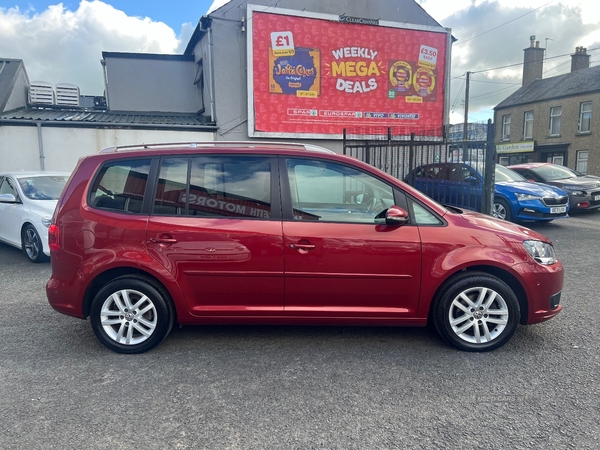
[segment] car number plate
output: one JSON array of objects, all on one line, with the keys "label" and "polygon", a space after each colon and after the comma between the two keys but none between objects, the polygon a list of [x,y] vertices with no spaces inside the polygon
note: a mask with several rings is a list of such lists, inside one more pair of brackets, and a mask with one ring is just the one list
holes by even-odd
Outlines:
[{"label": "car number plate", "polygon": [[600,195],[594,195],[593,200],[596,201],[600,201]]},{"label": "car number plate", "polygon": [[566,207],[551,207],[550,209],[550,213],[552,214],[565,213],[566,211]]}]

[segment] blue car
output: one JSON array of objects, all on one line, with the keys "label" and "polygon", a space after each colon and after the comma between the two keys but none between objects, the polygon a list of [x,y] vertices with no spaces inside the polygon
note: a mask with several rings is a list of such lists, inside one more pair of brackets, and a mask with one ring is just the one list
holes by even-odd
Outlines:
[{"label": "blue car", "polygon": [[[517,173],[500,165],[495,165],[495,183],[492,216],[512,222],[527,221],[549,221],[562,217],[568,217],[569,206],[568,193],[556,187],[540,183],[530,182]],[[483,196],[483,176],[472,166],[465,163],[437,163],[419,166],[407,175],[404,181],[441,203],[450,206],[481,211]]]}]

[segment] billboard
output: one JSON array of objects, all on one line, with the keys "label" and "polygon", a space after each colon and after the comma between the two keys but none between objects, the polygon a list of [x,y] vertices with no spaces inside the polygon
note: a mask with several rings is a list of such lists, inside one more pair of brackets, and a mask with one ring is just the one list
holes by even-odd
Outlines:
[{"label": "billboard", "polygon": [[381,21],[270,8],[248,5],[248,52],[249,136],[254,137],[278,137],[341,138],[344,128],[357,127],[381,127],[412,126],[416,129],[441,129],[446,115],[446,90],[449,67],[448,63],[450,32],[446,28],[420,27]]}]

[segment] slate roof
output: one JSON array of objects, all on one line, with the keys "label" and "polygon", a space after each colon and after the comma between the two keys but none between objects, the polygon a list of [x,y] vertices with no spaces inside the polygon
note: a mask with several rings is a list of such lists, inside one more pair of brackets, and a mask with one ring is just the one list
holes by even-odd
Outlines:
[{"label": "slate roof", "polygon": [[592,92],[600,91],[600,66],[596,66],[590,68],[578,70],[570,73],[549,78],[535,80],[530,84],[519,89],[500,103],[494,108],[495,110],[510,107],[547,100],[584,94]]},{"label": "slate roof", "polygon": [[124,112],[101,110],[54,107],[55,108],[20,108],[0,114],[0,124],[24,124],[28,122],[42,122],[55,125],[95,127],[96,126],[122,128],[182,129],[202,131],[214,131],[216,128],[214,124],[208,123],[205,117],[192,113],[172,113]]}]

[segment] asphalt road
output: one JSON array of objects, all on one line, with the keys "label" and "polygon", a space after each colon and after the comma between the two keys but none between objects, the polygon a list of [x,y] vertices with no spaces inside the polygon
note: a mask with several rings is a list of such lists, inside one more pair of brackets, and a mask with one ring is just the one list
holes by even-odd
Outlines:
[{"label": "asphalt road", "polygon": [[511,448],[600,449],[600,346],[598,336],[600,317],[596,308],[600,294],[600,244],[600,211],[531,227],[551,237],[567,271],[562,300],[564,311],[550,322],[519,328],[510,343],[493,352],[480,354],[458,352],[444,344],[432,330],[414,328],[291,327],[189,327],[174,330],[161,345],[149,353],[132,356],[116,354],[104,348],[95,338],[88,322],[57,314],[47,303],[44,286],[50,274],[50,264],[33,265],[17,250],[0,243],[0,449],[221,449],[313,449],[417,448],[504,449]]}]

